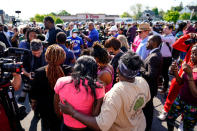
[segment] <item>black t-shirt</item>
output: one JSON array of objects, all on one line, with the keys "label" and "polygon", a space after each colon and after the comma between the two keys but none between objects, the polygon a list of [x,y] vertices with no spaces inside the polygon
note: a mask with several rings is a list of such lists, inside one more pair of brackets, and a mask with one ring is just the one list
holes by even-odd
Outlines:
[{"label": "black t-shirt", "polygon": [[[46,76],[46,72],[45,70],[46,66],[40,68],[35,71],[35,75],[34,80],[33,80],[31,85],[31,89],[29,93],[30,98],[36,100],[37,100],[37,109],[39,112],[41,116],[41,118],[47,120],[49,124],[53,124],[57,119],[54,109],[53,100],[54,102],[54,95],[55,93],[53,88],[51,88],[47,77]],[[62,68],[64,72],[65,76],[69,75],[70,72],[71,74],[72,69],[70,66],[64,65],[63,64]]]},{"label": "black t-shirt", "polygon": [[112,67],[113,66],[114,71],[114,75],[113,86],[116,82],[116,76],[117,78],[116,73],[117,75],[116,71],[118,66],[118,62],[120,58],[124,53],[121,51],[116,55],[115,55],[111,62]]}]

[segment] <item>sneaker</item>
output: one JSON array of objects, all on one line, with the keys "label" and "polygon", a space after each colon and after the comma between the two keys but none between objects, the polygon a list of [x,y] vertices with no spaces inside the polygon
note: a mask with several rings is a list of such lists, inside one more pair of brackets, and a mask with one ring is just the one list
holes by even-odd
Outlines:
[{"label": "sneaker", "polygon": [[179,126],[178,131],[183,131],[183,122],[182,120]]},{"label": "sneaker", "polygon": [[167,112],[163,110],[162,110],[161,114],[157,117],[161,120],[165,120],[167,115]]}]

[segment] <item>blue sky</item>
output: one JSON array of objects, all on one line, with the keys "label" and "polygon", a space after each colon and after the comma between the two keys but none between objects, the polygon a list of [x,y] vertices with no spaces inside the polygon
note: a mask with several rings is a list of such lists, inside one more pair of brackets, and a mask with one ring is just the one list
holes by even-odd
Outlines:
[{"label": "blue sky", "polygon": [[16,15],[14,10],[21,10],[20,18],[27,19],[33,16],[37,13],[41,14],[45,14],[54,11],[52,12],[57,12],[61,10],[66,10],[70,13],[72,14],[81,13],[98,13],[113,14],[117,14],[119,15],[126,11],[130,13],[132,13],[130,9],[131,6],[136,4],[137,3],[141,3],[145,10],[145,7],[149,6],[150,8],[157,7],[164,10],[170,9],[171,6],[175,6],[180,4],[181,1],[182,1],[184,5],[197,5],[197,1],[196,0],[136,0],[86,0],[1,0],[0,9],[3,9],[7,14],[12,15]]}]

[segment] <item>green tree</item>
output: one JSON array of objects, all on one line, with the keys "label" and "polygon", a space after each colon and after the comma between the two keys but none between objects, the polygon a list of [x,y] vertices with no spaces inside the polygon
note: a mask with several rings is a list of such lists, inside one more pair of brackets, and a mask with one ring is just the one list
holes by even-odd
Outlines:
[{"label": "green tree", "polygon": [[179,18],[180,15],[178,11],[174,11],[170,10],[171,11],[167,11],[167,13],[165,13],[163,18],[165,18],[163,19],[169,22],[171,21],[175,23],[176,23]]},{"label": "green tree", "polygon": [[54,14],[51,13],[43,16],[47,17],[45,16],[51,16],[55,22],[57,18]]},{"label": "green tree", "polygon": [[51,16],[56,24],[59,24],[65,22],[60,18],[55,16],[53,12],[49,14],[36,14],[34,17],[30,18],[30,21],[36,20],[34,21],[39,22],[43,22],[45,17],[47,16]]},{"label": "green tree", "polygon": [[156,8],[153,8],[152,10],[155,14],[157,17],[159,14],[158,8],[154,7]]},{"label": "green tree", "polygon": [[160,15],[162,19],[165,13],[163,10],[160,10],[159,13],[159,17]]},{"label": "green tree", "polygon": [[197,15],[196,13],[194,16],[193,15],[191,20],[197,21]]},{"label": "green tree", "polygon": [[60,11],[57,15],[61,16],[64,15],[72,15],[65,10],[61,10],[63,11]]},{"label": "green tree", "polygon": [[190,18],[191,13],[184,13],[180,15],[180,19],[183,20],[189,20]]},{"label": "green tree", "polygon": [[136,20],[140,19],[140,18],[142,15],[142,4],[137,4],[133,6],[130,7],[132,8],[130,8],[133,13],[133,18]]},{"label": "green tree", "polygon": [[34,18],[35,21],[38,22],[43,22],[45,16],[44,15],[36,14]]},{"label": "green tree", "polygon": [[53,12],[52,12],[49,14],[56,16],[57,14]]},{"label": "green tree", "polygon": [[55,24],[62,24],[64,21],[58,17],[55,21]]},{"label": "green tree", "polygon": [[132,16],[127,12],[123,12],[123,15],[122,13],[121,18],[130,17]]},{"label": "green tree", "polygon": [[181,2],[179,6],[171,7],[171,10],[180,12],[183,8],[183,3]]},{"label": "green tree", "polygon": [[34,17],[31,17],[30,20],[30,22],[33,22],[34,21]]}]

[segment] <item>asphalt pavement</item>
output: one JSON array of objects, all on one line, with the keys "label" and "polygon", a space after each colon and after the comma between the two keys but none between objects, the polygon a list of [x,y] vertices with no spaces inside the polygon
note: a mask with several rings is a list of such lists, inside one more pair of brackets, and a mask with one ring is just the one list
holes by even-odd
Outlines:
[{"label": "asphalt pavement", "polygon": [[[160,113],[161,113],[163,106],[163,105],[165,101],[166,95],[165,95],[158,93],[157,97],[155,97],[153,101],[154,103],[154,114],[152,126],[152,131],[167,131],[167,125],[166,121],[161,121],[157,118]],[[21,121],[22,127],[26,130],[24,131],[28,131],[30,126],[31,121],[33,116],[33,111],[31,109],[27,98],[26,98],[25,102],[26,103],[22,104],[26,106],[27,110],[29,113],[25,119]],[[176,121],[176,123],[174,131],[178,131],[178,126],[180,125],[181,117],[179,117]],[[39,121],[37,126],[37,130],[40,131],[41,131],[41,122]],[[16,98],[18,98],[21,92],[22,91],[17,91],[15,94]],[[197,125],[194,130],[195,131],[197,131]],[[18,105],[21,106],[21,104]]]}]

